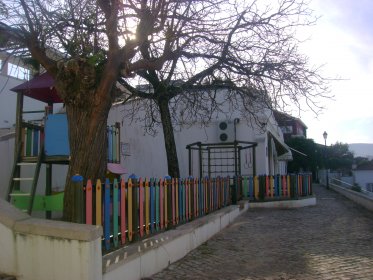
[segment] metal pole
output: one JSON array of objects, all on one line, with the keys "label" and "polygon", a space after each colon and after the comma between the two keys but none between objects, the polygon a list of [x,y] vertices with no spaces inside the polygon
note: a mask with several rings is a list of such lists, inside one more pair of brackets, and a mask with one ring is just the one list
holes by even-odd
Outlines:
[{"label": "metal pole", "polygon": [[[208,154],[208,177],[211,178],[211,152],[209,147],[207,148]],[[201,176],[200,178],[202,178]]]},{"label": "metal pole", "polygon": [[202,178],[203,176],[203,168],[202,149],[201,142],[198,143],[199,151],[199,177]]},{"label": "metal pole", "polygon": [[242,172],[241,167],[241,152],[242,148],[240,145],[238,148],[238,173],[241,177]]},{"label": "metal pole", "polygon": [[[21,160],[23,156],[22,151],[23,142],[22,144],[22,133],[23,107],[24,98],[23,94],[17,92],[16,118],[16,127],[15,131],[16,133],[14,149],[14,160],[16,161],[18,160],[17,156],[20,155]],[[21,171],[20,165],[16,165],[14,175],[14,177],[20,177]],[[13,189],[16,190],[20,190],[20,181],[15,181],[14,183],[15,185]],[[20,149],[20,151],[17,150]]]},{"label": "metal pole", "polygon": [[237,178],[238,174],[237,159],[237,141],[234,141],[234,163],[235,175]]},{"label": "metal pole", "polygon": [[326,138],[324,139],[325,141],[325,161],[326,177],[326,189],[329,189],[329,179],[327,163],[327,149],[326,142]]},{"label": "metal pole", "polygon": [[187,146],[188,152],[188,164],[189,172],[189,176],[192,176],[192,169],[191,154],[191,150],[190,146]]},{"label": "metal pole", "polygon": [[[46,164],[46,186],[45,195],[48,196],[52,195],[52,164]],[[52,212],[50,211],[46,211],[46,219],[51,219],[52,217]]]},{"label": "metal pole", "polygon": [[252,150],[253,152],[252,158],[253,162],[253,176],[256,176],[256,146],[254,146]]}]

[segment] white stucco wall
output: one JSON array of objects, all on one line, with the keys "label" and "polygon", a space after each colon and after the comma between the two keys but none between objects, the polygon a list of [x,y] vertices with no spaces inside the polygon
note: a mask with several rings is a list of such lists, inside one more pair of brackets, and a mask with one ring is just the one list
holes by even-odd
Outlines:
[{"label": "white stucco wall", "polygon": [[53,279],[57,280],[74,279],[102,279],[102,267],[101,244],[102,227],[100,227],[62,222],[32,218],[24,213],[15,208],[4,200],[0,199],[0,272],[10,275],[15,276],[20,280],[46,280]]},{"label": "white stucco wall", "polygon": [[[117,105],[112,107],[109,116],[108,123],[121,122],[121,142],[127,147],[121,151],[127,155],[122,155],[122,164],[128,170],[128,174],[134,173],[139,176],[144,177],[162,177],[167,174],[166,157],[162,129],[158,128],[158,133],[154,136],[145,133],[141,123],[131,123],[129,119],[124,118],[125,112],[128,105]],[[216,115],[216,119],[210,122],[209,126],[201,126],[199,122],[191,126],[183,126],[175,129],[175,140],[177,144],[177,148],[181,177],[188,176],[188,152],[186,148],[187,145],[195,142],[210,143],[214,143],[219,142],[218,137],[218,124],[222,121],[226,121],[226,115]],[[254,127],[246,120],[242,118],[236,125],[236,139],[242,141],[257,142],[258,144],[255,150],[256,154],[256,174],[269,174],[268,145],[268,131],[276,135],[279,139],[283,139],[282,133],[278,127],[276,129],[274,117],[268,114],[268,130],[260,130]],[[241,174],[246,175],[252,175],[253,171],[253,159],[252,150],[243,150],[241,156]],[[199,176],[197,162],[198,152],[193,152],[193,176]],[[232,113],[231,117],[228,121],[233,125],[234,118],[239,118],[239,113]],[[286,169],[283,165],[272,165],[277,166],[275,173],[279,172]],[[142,111],[137,114],[143,114]]]},{"label": "white stucco wall", "polygon": [[6,193],[8,186],[10,176],[12,169],[14,158],[14,136],[12,137],[6,137],[0,138],[0,153],[1,157],[0,164],[0,198],[5,198]]},{"label": "white stucco wall", "polygon": [[367,183],[373,183],[373,170],[354,170],[353,172],[354,182],[358,184],[362,189],[366,190],[366,187]]}]

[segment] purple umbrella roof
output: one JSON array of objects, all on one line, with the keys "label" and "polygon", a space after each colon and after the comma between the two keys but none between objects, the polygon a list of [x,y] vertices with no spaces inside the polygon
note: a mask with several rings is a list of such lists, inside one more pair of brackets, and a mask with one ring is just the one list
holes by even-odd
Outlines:
[{"label": "purple umbrella roof", "polygon": [[24,95],[29,97],[49,104],[52,103],[62,103],[63,101],[58,95],[56,90],[54,86],[54,78],[47,73],[44,73],[30,80],[11,89],[11,90],[15,92],[24,94]]}]

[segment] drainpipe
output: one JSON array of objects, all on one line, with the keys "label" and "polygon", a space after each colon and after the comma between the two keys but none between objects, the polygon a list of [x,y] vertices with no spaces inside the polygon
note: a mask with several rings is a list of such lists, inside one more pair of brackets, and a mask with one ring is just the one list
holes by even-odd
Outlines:
[{"label": "drainpipe", "polygon": [[236,125],[239,123],[240,119],[239,118],[235,118],[234,121],[234,141],[238,140],[237,139],[236,134]]}]

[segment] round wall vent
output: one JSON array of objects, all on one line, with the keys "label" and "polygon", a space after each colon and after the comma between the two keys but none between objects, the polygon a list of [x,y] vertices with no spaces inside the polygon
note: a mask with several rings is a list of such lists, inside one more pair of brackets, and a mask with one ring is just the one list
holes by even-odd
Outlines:
[{"label": "round wall vent", "polygon": [[219,129],[224,130],[226,130],[228,126],[226,122],[220,122],[219,127]]},{"label": "round wall vent", "polygon": [[222,142],[227,141],[228,137],[229,136],[225,133],[221,133],[219,137],[221,142],[222,141],[224,141]]}]

